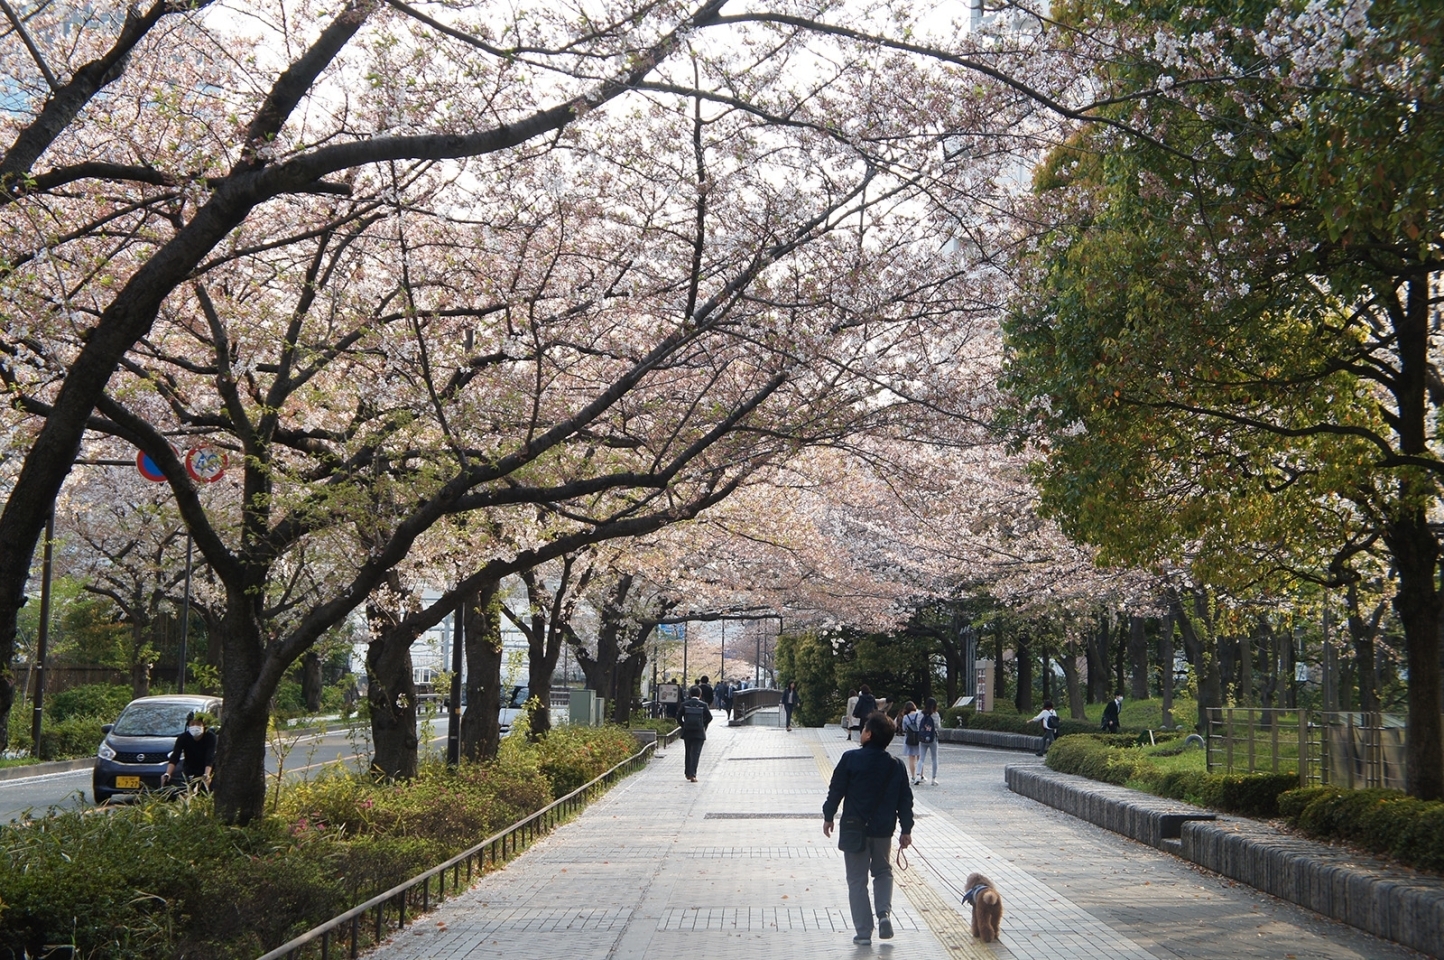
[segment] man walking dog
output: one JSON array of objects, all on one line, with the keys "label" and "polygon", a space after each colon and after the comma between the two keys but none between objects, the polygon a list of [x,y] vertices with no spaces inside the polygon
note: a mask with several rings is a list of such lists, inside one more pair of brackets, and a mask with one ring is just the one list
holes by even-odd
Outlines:
[{"label": "man walking dog", "polygon": [[[893,883],[890,853],[892,833],[900,824],[899,849],[910,847],[913,824],[913,795],[904,764],[886,751],[894,733],[894,724],[884,713],[875,710],[864,719],[860,736],[861,746],[844,754],[832,774],[828,795],[823,807],[825,836],[832,837],[835,816],[841,804],[843,813],[838,834],[838,846],[844,853],[851,914],[856,933],[853,943],[870,944],[876,908],[876,929],[881,939],[891,939],[894,933],[890,918]],[[874,902],[869,901],[867,881],[872,873]]]}]

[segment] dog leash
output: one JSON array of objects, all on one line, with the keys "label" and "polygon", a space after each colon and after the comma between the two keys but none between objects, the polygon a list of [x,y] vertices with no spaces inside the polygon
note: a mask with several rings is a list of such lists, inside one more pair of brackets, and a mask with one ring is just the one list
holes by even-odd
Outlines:
[{"label": "dog leash", "polygon": [[[966,894],[952,883],[943,872],[938,869],[919,849],[915,841],[911,846],[919,860],[928,867],[933,874],[941,881],[943,885],[961,901]],[[902,854],[901,847],[897,853]]]}]

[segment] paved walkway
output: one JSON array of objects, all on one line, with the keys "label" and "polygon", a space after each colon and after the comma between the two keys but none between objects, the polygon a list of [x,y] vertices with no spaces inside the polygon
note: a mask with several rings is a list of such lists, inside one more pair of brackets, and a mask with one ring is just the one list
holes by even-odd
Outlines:
[{"label": "paved walkway", "polygon": [[[822,834],[820,810],[832,766],[850,744],[836,727],[787,732],[761,727],[726,728],[714,722],[695,785],[684,781],[680,743],[513,863],[372,952],[373,960],[678,958],[859,958],[883,953],[913,960],[986,957],[1028,960],[1168,958],[1329,958],[1418,958],[1415,953],[1192,867],[1181,861],[1010,793],[1002,783],[1005,764],[1035,762],[1031,755],[942,744],[939,786],[918,787],[916,847],[894,897],[895,940],[852,945],[841,854]],[[971,939],[968,909],[957,905],[964,878],[972,870],[987,872],[1002,890],[1006,905],[1001,941],[988,947]]]}]

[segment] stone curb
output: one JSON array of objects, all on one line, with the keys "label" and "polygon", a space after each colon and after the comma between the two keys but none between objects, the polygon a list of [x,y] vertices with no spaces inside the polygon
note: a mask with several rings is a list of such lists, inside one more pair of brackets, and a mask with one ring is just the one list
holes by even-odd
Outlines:
[{"label": "stone curb", "polygon": [[1432,956],[1438,955],[1444,940],[1444,880],[1419,875],[1319,843],[1282,834],[1265,824],[1248,821],[1228,820],[1210,824],[1186,824],[1183,829],[1180,854],[1194,863],[1380,937],[1392,940]]},{"label": "stone curb", "polygon": [[1369,933],[1434,956],[1444,941],[1444,880],[1422,876],[1367,857],[1354,856],[1321,843],[1287,835],[1263,823],[1241,818],[1218,818],[1195,807],[1035,766],[1008,766],[1005,774],[1008,787],[1015,792],[1139,841],[1176,854],[1200,866]]},{"label": "stone curb", "polygon": [[95,762],[95,756],[62,761],[44,762],[17,766],[0,769],[0,782],[41,776],[90,768]]},{"label": "stone curb", "polygon": [[1189,820],[1215,820],[1215,815],[1188,804],[1156,797],[1128,789],[1056,772],[1037,766],[1008,766],[1005,770],[1006,784],[1013,791],[1150,846],[1175,852],[1176,845],[1164,841],[1179,840],[1183,823]]},{"label": "stone curb", "polygon": [[1036,752],[1041,748],[1042,737],[1030,735],[988,730],[975,730],[967,728],[944,728],[939,731],[939,741],[946,743],[960,743],[970,745]]}]

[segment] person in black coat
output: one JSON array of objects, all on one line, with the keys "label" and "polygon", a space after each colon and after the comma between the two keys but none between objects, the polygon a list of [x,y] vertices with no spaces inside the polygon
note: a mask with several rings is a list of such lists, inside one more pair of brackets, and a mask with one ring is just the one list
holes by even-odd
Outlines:
[{"label": "person in black coat", "polygon": [[693,685],[688,692],[688,696],[678,707],[678,714],[685,751],[685,774],[687,781],[697,782],[697,770],[703,743],[706,739],[706,728],[712,720],[712,714],[708,706],[700,697],[700,687]]},{"label": "person in black coat", "polygon": [[[836,812],[842,805],[843,827],[837,843],[844,853],[850,909],[856,933],[854,943],[870,943],[874,927],[873,910],[875,906],[878,932],[882,940],[894,936],[890,916],[893,886],[890,850],[893,831],[900,826],[899,849],[910,847],[914,822],[912,790],[903,763],[886,751],[894,733],[894,724],[885,714],[876,710],[863,721],[860,747],[844,754],[834,769],[823,811],[825,836],[832,836]],[[867,883],[869,871],[873,877],[874,902],[869,901]]]},{"label": "person in black coat", "polygon": [[185,731],[177,737],[166,771],[162,774],[161,781],[163,787],[170,783],[179,765],[181,772],[181,784],[196,780],[203,788],[208,788],[213,771],[217,744],[217,735],[207,728],[205,715],[192,712],[187,717]]},{"label": "person in black coat", "polygon": [[1120,732],[1120,713],[1123,695],[1120,691],[1111,702],[1105,705],[1102,717],[1101,727],[1105,732],[1114,733]]},{"label": "person in black coat", "polygon": [[785,727],[788,732],[792,729],[794,711],[800,706],[800,695],[797,689],[797,681],[790,681],[782,696],[781,703],[786,716]]},{"label": "person in black coat", "polygon": [[[869,685],[864,683],[860,686],[857,701],[853,707],[852,716],[857,722],[854,726],[860,729],[868,716],[877,710],[877,702],[870,689]],[[851,739],[851,731],[849,730],[849,739]]]}]

